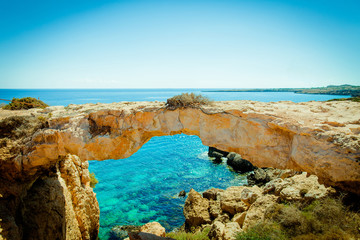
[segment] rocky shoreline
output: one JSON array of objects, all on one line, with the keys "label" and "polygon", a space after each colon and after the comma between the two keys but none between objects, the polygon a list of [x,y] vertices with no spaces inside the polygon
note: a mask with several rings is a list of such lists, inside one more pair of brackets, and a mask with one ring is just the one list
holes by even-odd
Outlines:
[{"label": "rocky shoreline", "polygon": [[[216,164],[226,159],[228,164],[236,171],[240,173],[249,172],[247,179],[249,184],[242,186],[232,186],[226,189],[222,189],[212,188],[200,193],[193,189],[186,193],[182,190],[179,194],[179,198],[187,196],[183,210],[185,220],[184,225],[172,232],[176,236],[177,232],[183,232],[191,234],[198,232],[207,233],[202,239],[227,240],[235,240],[239,234],[262,224],[268,220],[270,213],[284,204],[295,204],[309,205],[317,200],[322,200],[336,195],[337,191],[331,187],[326,187],[318,182],[318,177],[304,172],[295,171],[290,169],[258,168],[246,160],[241,158],[239,154],[231,153],[210,147],[208,153],[209,158]],[[112,229],[111,236],[111,240],[140,240],[163,239],[175,239],[166,237],[165,229],[158,222],[152,222],[141,226],[116,226]],[[233,164],[234,159],[242,164]],[[355,235],[353,239],[358,236],[355,228]],[[296,215],[292,221],[296,221]],[[178,239],[184,239],[180,237]]]},{"label": "rocky shoreline", "polygon": [[[208,239],[231,240],[235,240],[236,235],[261,223],[265,220],[267,213],[278,204],[283,202],[292,203],[307,203],[335,195],[336,191],[330,187],[326,187],[318,182],[318,178],[314,175],[309,175],[305,172],[302,173],[291,170],[284,170],[269,168],[257,168],[254,172],[249,175],[248,179],[252,181],[250,186],[233,186],[224,190],[212,188],[207,190],[201,194],[193,189],[188,193],[183,212],[185,219],[185,223],[180,229],[181,231],[190,232],[202,231],[208,229]],[[125,239],[129,236],[129,240],[165,239],[165,230],[159,223],[153,222],[140,227],[138,226],[118,226],[113,228],[112,233],[113,239]],[[140,232],[145,232],[149,234],[144,235],[138,234]],[[154,226],[150,230],[149,226]]]}]

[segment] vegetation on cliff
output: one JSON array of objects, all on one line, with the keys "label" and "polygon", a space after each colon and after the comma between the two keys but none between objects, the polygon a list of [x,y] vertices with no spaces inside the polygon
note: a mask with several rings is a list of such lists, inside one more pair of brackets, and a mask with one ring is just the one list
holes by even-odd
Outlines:
[{"label": "vegetation on cliff", "polygon": [[204,96],[200,94],[188,93],[182,93],[182,94],[174,96],[174,97],[167,99],[166,108],[169,109],[174,109],[182,107],[198,107],[202,105],[206,105],[211,103],[211,100]]},{"label": "vegetation on cliff", "polygon": [[360,218],[359,214],[351,211],[343,205],[342,201],[338,198],[328,198],[316,200],[311,203],[280,203],[273,206],[265,212],[265,221],[237,235],[237,240],[251,240],[256,239],[261,240],[284,239],[301,239],[305,240],[310,239],[351,239],[355,237],[356,239],[360,237]]},{"label": "vegetation on cliff", "polygon": [[190,232],[182,231],[177,231],[171,232],[166,234],[166,237],[172,238],[178,240],[209,240],[208,234],[210,230],[210,228],[208,227],[206,228],[205,228],[201,231],[194,231]]},{"label": "vegetation on cliff", "polygon": [[95,173],[90,173],[90,187],[95,188],[95,187],[98,182],[98,180],[96,178]]},{"label": "vegetation on cliff", "polygon": [[48,105],[42,101],[38,99],[30,97],[25,97],[27,98],[20,98],[22,99],[14,98],[13,98],[11,102],[7,105],[3,106],[3,109],[10,110],[19,110],[24,109],[39,108],[43,108],[48,107]]},{"label": "vegetation on cliff", "polygon": [[334,99],[328,100],[328,102],[337,101],[349,101],[356,102],[360,102],[360,96],[356,97],[346,98]]}]

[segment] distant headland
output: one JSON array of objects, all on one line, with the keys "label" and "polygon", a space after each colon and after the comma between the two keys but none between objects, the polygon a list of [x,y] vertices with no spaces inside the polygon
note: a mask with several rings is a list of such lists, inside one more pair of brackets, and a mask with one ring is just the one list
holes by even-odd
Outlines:
[{"label": "distant headland", "polygon": [[360,86],[355,86],[346,84],[344,85],[330,85],[326,87],[308,88],[264,88],[242,89],[233,89],[207,90],[202,92],[292,92],[302,94],[318,94],[341,95],[350,95],[353,97],[359,97],[360,95]]}]

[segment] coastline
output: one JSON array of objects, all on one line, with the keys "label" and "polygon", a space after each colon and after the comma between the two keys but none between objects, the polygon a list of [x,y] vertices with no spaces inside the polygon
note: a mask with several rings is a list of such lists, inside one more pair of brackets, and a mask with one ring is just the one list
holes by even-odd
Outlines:
[{"label": "coastline", "polygon": [[345,85],[341,85],[339,86],[329,86],[325,87],[309,88],[265,88],[243,89],[229,89],[209,90],[205,90],[201,92],[292,92],[298,94],[306,94],[337,95],[341,95],[355,97],[359,97],[360,95],[360,86]]}]

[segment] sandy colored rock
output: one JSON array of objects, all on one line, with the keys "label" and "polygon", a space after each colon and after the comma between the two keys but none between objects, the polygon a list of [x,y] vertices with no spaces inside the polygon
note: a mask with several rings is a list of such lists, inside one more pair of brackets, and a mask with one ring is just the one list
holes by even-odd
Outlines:
[{"label": "sandy colored rock", "polygon": [[[95,159],[100,160],[126,158],[135,152],[152,137],[182,133],[200,136],[204,144],[221,150],[237,153],[258,167],[273,167],[283,169],[287,168],[306,172],[317,175],[322,182],[360,193],[359,187],[355,188],[353,184],[360,184],[360,167],[357,161],[360,149],[359,134],[355,134],[351,129],[358,128],[358,119],[360,119],[360,104],[355,102],[316,102],[298,103],[286,102],[266,103],[250,101],[230,101],[228,102],[215,102],[209,106],[205,106],[200,109],[188,108],[172,110],[164,109],[164,103],[146,102],[99,104],[69,105],[66,109],[62,107],[50,107],[44,110],[39,109],[30,111],[35,116],[45,116],[52,115],[47,129],[40,130],[32,140],[32,147],[25,151],[29,154],[18,159],[21,168],[30,174],[34,173],[36,169],[48,166],[57,161],[59,156],[64,156],[68,153],[79,156],[83,161]],[[28,111],[15,111],[0,110],[0,119],[14,114],[19,115],[29,115]],[[328,125],[323,122],[335,122],[342,123],[341,127]],[[328,126],[328,130],[323,130],[322,126]],[[325,105],[327,110],[323,111]]]},{"label": "sandy colored rock", "polygon": [[221,206],[220,205],[220,201],[209,200],[209,212],[212,219],[214,219],[218,217],[218,216],[222,214]]},{"label": "sandy colored rock", "polygon": [[235,240],[238,233],[242,231],[242,230],[237,222],[229,222],[225,224],[224,231],[223,239],[226,240]]},{"label": "sandy colored rock", "polygon": [[216,188],[212,188],[210,189],[209,189],[204,192],[202,193],[204,194],[202,194],[204,198],[206,198],[210,200],[217,200],[217,196],[219,193],[224,191],[224,190]]},{"label": "sandy colored rock", "polygon": [[219,195],[221,208],[224,212],[230,213],[229,214],[233,215],[240,212],[246,211],[248,207],[242,200],[241,194],[243,190],[246,187],[242,186],[234,186],[227,188],[223,193],[222,191]]},{"label": "sandy colored rock", "polygon": [[226,225],[219,221],[214,221],[212,225],[208,235],[211,240],[214,240],[223,239],[224,232],[225,226]]},{"label": "sandy colored rock", "polygon": [[161,237],[165,237],[166,231],[165,233],[165,229],[160,223],[156,222],[150,222],[144,225],[140,228],[140,232],[144,232],[153,234]]},{"label": "sandy colored rock", "polygon": [[243,213],[238,213],[235,215],[234,216],[232,219],[233,222],[237,222],[242,229],[243,225],[246,215],[246,212],[241,212]]},{"label": "sandy colored rock", "polygon": [[210,215],[208,210],[209,208],[209,200],[208,200],[204,198],[197,192],[193,189],[191,189],[185,202],[184,210],[183,211],[186,225],[190,228],[193,227],[197,227],[203,224],[210,223],[211,221]]},{"label": "sandy colored rock", "polygon": [[[267,103],[251,101],[230,101],[226,102],[215,102],[211,105],[198,108],[183,108],[169,111],[162,102],[126,102],[107,104],[92,104],[61,106],[20,111],[0,110],[0,137],[0,194],[3,196],[0,201],[0,213],[2,236],[10,234],[14,239],[21,238],[23,219],[14,221],[21,209],[21,202],[30,189],[35,190],[32,185],[40,179],[44,179],[53,173],[60,161],[69,154],[78,156],[81,161],[127,158],[138,150],[152,137],[184,133],[199,136],[204,144],[224,151],[237,153],[257,167],[270,167],[307,172],[316,175],[322,183],[360,194],[360,167],[358,158],[360,153],[360,137],[358,133],[360,114],[359,103],[346,101],[340,102],[313,102],[301,103],[285,102]],[[87,210],[76,210],[78,204],[85,209],[87,205],[82,201],[76,202],[77,197],[70,193],[73,206],[80,216],[75,219],[80,222]],[[79,225],[82,236],[89,234],[86,229],[93,224],[91,220]],[[9,124],[11,115],[19,120],[20,126]],[[80,180],[84,186],[88,178],[85,173]],[[49,119],[40,123],[38,117]],[[294,195],[286,190],[283,195]],[[85,189],[84,192],[90,196],[91,192]],[[65,178],[66,173],[62,173],[60,178]],[[235,207],[229,205],[231,210]]]},{"label": "sandy colored rock", "polygon": [[311,175],[307,178],[307,173],[301,173],[303,174],[292,176],[294,177],[287,178],[283,180],[281,179],[277,179],[273,180],[266,184],[264,188],[264,192],[269,192],[274,191],[275,194],[280,196],[283,200],[292,201],[296,201],[306,199],[316,199],[323,198],[329,194],[333,193],[334,191],[331,187],[326,188],[323,184],[319,184],[318,179],[315,175]]},{"label": "sandy colored rock", "polygon": [[242,201],[249,206],[256,201],[256,199],[262,195],[263,190],[261,189],[257,186],[254,186],[250,188],[244,188],[241,193],[241,197],[240,195]]},{"label": "sandy colored rock", "polygon": [[218,221],[224,223],[224,224],[228,222],[230,222],[230,218],[228,214],[224,213],[223,213],[219,215],[218,216],[214,221]]},{"label": "sandy colored rock", "polygon": [[261,197],[260,197],[252,204],[247,212],[244,220],[242,229],[246,229],[250,227],[254,226],[258,223],[264,220],[264,216],[267,209],[275,204],[278,198],[278,197],[268,194],[270,195],[265,195]]}]

